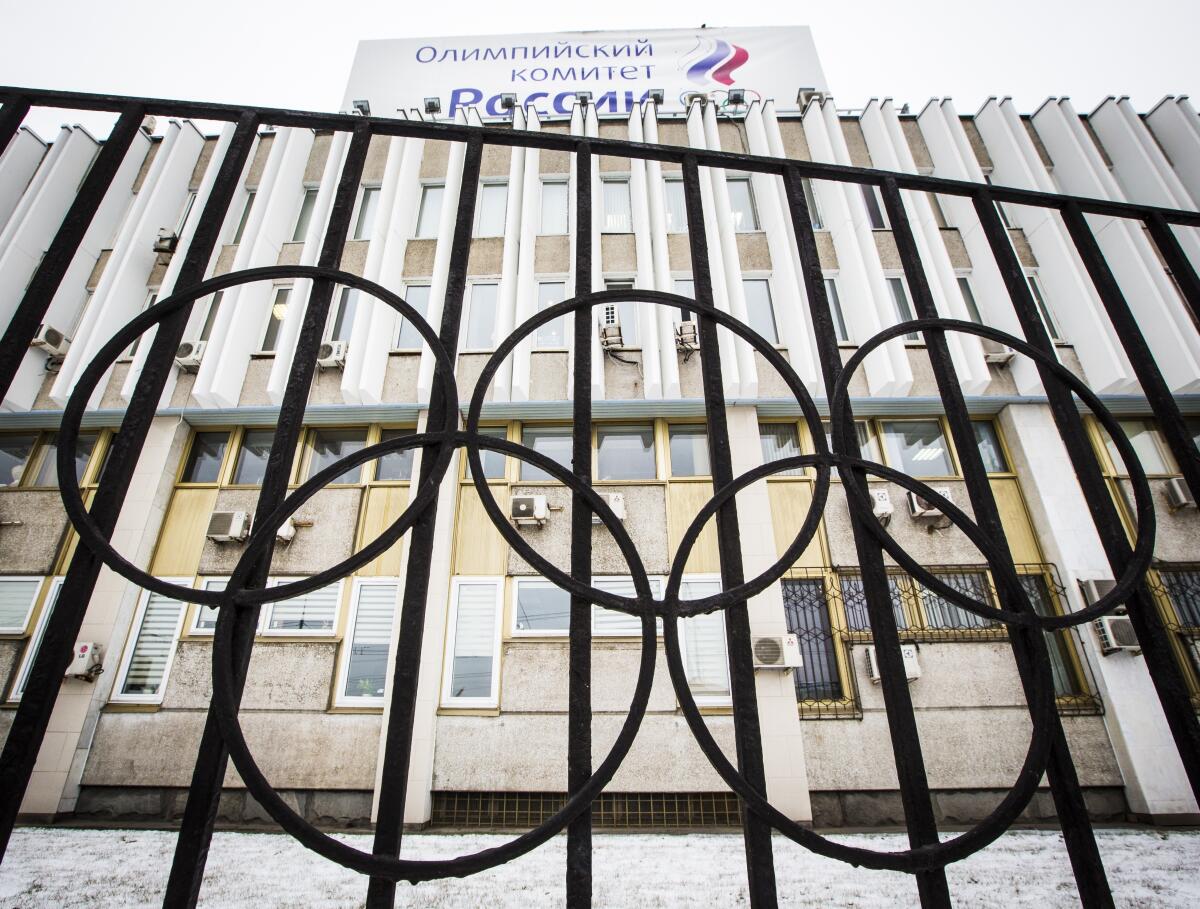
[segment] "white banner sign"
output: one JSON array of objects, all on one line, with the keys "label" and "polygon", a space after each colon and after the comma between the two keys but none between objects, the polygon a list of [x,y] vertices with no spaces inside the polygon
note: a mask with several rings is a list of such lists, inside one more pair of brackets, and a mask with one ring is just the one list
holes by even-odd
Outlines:
[{"label": "white banner sign", "polygon": [[799,88],[827,89],[808,27],[753,28],[575,32],[509,36],[367,40],[359,43],[342,108],[348,110],[354,101],[367,100],[374,115],[391,116],[398,110],[424,109],[424,98],[437,97],[441,104],[441,117],[452,117],[460,108],[475,106],[483,117],[504,116],[500,95],[510,93],[548,117],[567,114],[576,91],[590,91],[598,114],[628,114],[656,88],[665,93],[663,111],[683,111],[685,95],[701,91],[721,103],[731,88],[744,89],[746,101],[773,99],[780,110],[795,110]]}]

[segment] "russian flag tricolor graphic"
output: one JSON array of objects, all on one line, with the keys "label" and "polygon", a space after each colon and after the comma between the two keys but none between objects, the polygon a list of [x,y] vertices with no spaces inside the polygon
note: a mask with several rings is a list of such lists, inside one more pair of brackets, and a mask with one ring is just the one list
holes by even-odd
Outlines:
[{"label": "russian flag tricolor graphic", "polygon": [[721,39],[699,38],[696,47],[683,59],[689,81],[699,85],[707,85],[711,80],[727,86],[734,84],[733,72],[748,60],[749,55],[746,49]]}]

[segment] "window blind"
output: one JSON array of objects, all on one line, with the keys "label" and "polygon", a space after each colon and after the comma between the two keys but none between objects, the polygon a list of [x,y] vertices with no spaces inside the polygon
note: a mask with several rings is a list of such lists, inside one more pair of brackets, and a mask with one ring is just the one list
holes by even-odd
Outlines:
[{"label": "window blind", "polygon": [[357,590],[357,605],[348,658],[344,695],[350,697],[383,697],[385,687],[387,657],[391,640],[398,589],[397,584],[363,584]]},{"label": "window blind", "polygon": [[41,577],[33,577],[26,579],[6,579],[0,582],[0,632],[18,634],[23,633],[41,581]]},{"label": "window blind", "polygon": [[[324,632],[333,631],[340,590],[340,581],[311,592],[272,604],[268,626],[270,631],[293,631]],[[277,581],[271,586],[276,586],[283,582]]]},{"label": "window blind", "polygon": [[184,603],[150,592],[121,690],[124,695],[158,695],[161,690],[168,662],[171,655],[180,616]]},{"label": "window blind", "polygon": [[[728,697],[730,693],[723,611],[685,618],[680,620],[683,635],[685,668],[692,694],[699,697]],[[685,581],[680,588],[680,597],[684,600],[698,599],[718,593],[721,589],[718,581]]]}]

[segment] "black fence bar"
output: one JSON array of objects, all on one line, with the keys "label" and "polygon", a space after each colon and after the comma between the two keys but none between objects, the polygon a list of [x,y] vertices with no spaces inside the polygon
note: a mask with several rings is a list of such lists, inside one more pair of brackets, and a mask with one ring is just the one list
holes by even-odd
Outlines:
[{"label": "black fence bar", "polygon": [[[1006,564],[1014,563],[998,508],[976,440],[974,431],[944,331],[925,331],[924,336],[938,391],[942,400],[975,519],[994,544]],[[1090,907],[1110,907],[1114,903],[1063,728],[1057,714],[1053,717],[1054,739],[1047,773],[1061,829],[1064,835],[1082,903]],[[899,188],[892,179],[883,180],[882,196],[918,319],[938,319],[941,315],[937,310]],[[1015,627],[1008,630],[1017,668],[1032,713],[1035,699],[1031,636],[1040,631]],[[1002,582],[996,590],[1002,608],[1018,613],[1026,610]]]},{"label": "black fence bar", "polygon": [[[866,604],[880,671],[882,689],[909,840],[913,847],[935,844],[939,839],[920,740],[903,660],[882,549],[862,525],[860,516],[852,509],[853,535],[861,569]],[[785,175],[785,185],[799,252],[827,393],[835,387],[843,370],[838,342],[799,169],[790,169]],[[949,907],[951,903],[944,869],[920,872],[916,876],[920,900],[924,907]],[[847,456],[862,457],[851,414],[830,414],[831,425],[841,420]],[[863,471],[839,467],[843,484],[857,483],[864,492],[869,488]]]},{"label": "black fence bar", "polygon": [[[0,858],[3,857],[50,719],[51,713],[102,565],[98,557],[81,545],[74,554],[32,667],[26,687],[0,757]],[[111,537],[170,369],[190,311],[189,306],[161,323],[110,453],[89,512],[106,537]],[[247,111],[239,121],[179,273],[177,285],[183,287],[201,280],[216,247],[223,219],[254,138],[257,116]],[[21,347],[0,349],[0,359],[20,360],[27,348],[27,341]],[[68,259],[75,249],[63,250]]]},{"label": "black fence bar", "polygon": [[125,108],[81,185],[47,251],[30,282],[18,307],[0,339],[0,350],[6,353],[0,357],[0,399],[6,396],[30,342],[34,337],[107,191],[141,126],[144,110],[136,104]]},{"label": "black fence bar", "polygon": [[[716,322],[704,312],[715,309],[698,164],[696,157],[687,157],[683,165],[685,203],[697,313],[699,349],[707,425],[707,437],[714,492],[732,483],[734,479]],[[724,611],[738,768],[752,787],[765,796],[766,786],[747,605],[744,601]],[[761,817],[743,808],[743,825],[751,906],[772,907],[778,904],[770,827]],[[723,589],[728,590],[744,582],[740,535],[735,501],[731,500],[720,508],[715,519]]]},{"label": "black fence bar", "polygon": [[[419,517],[411,532],[403,596],[379,790],[373,854],[394,857],[400,854],[417,699],[430,573],[435,540],[437,496]],[[438,339],[453,360],[458,347],[473,224],[483,149],[482,135],[476,134],[467,142]],[[373,876],[368,887],[366,906],[370,909],[390,909],[394,905],[396,882]],[[445,393],[440,383],[435,382],[431,390],[427,432],[446,430],[444,419]],[[423,485],[431,476],[440,446],[422,451],[420,481]]]},{"label": "black fence bar", "polygon": [[[592,772],[591,624],[592,606],[584,597],[570,596],[568,714],[568,794],[574,794],[585,786]],[[580,309],[573,316],[573,408],[572,471],[582,486],[592,483],[592,343],[596,315],[592,309]],[[575,295],[591,292],[594,266],[592,251],[592,172],[594,164],[588,143],[583,143],[575,155],[576,192]],[[588,909],[592,900],[592,812],[590,807],[573,820],[568,827],[566,880],[566,904],[573,909]],[[582,583],[591,584],[592,512],[583,495],[573,490],[571,518],[571,577]]]},{"label": "black fence bar", "polygon": [[0,110],[0,155],[2,155],[19,129],[30,108],[29,100],[25,96],[17,95],[5,99]]},{"label": "black fence bar", "polygon": [[[1194,793],[1200,800],[1200,729],[1184,678],[1175,659],[1153,595],[1144,583],[1126,605],[1150,675]],[[1095,453],[1091,448],[1084,423],[1071,394],[1048,370],[1038,367],[1056,426],[1065,446],[1115,578],[1128,563],[1132,552],[1128,537],[1104,479]],[[995,201],[988,187],[979,187],[973,203],[1011,299],[1024,335],[1032,346],[1053,357],[1055,348],[1039,315],[1022,268],[995,206]]]}]

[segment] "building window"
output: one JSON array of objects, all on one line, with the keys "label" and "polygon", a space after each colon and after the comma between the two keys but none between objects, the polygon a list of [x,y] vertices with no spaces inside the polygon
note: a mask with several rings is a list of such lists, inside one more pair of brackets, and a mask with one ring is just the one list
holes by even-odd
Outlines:
[{"label": "building window", "polygon": [[[1118,420],[1119,427],[1129,440],[1143,469],[1149,474],[1167,475],[1177,473],[1174,461],[1165,442],[1154,420],[1142,418],[1126,418]],[[1116,472],[1122,475],[1128,475],[1128,470],[1111,437],[1102,426],[1101,433],[1111,461]]]},{"label": "building window", "polygon": [[[185,609],[184,603],[150,591],[144,591],[134,625],[136,631],[131,645],[127,649],[120,671],[113,700],[157,703],[162,699]],[[177,579],[175,583],[187,583],[187,579]]]},{"label": "building window", "polygon": [[441,184],[427,184],[422,187],[422,194],[416,228],[415,238],[422,239],[437,238],[445,187]]},{"label": "building window", "polygon": [[802,185],[805,201],[809,211],[810,221],[811,225],[814,230],[824,230],[823,219],[818,204],[816,196],[813,190],[812,181],[810,178],[802,178]]},{"label": "building window", "polygon": [[229,438],[229,432],[196,432],[193,437],[191,446],[180,479],[180,483],[218,483],[221,466],[223,462]]},{"label": "building window", "polygon": [[[619,320],[622,337],[622,346],[626,348],[636,347],[638,343],[638,304],[632,301],[620,301],[601,308],[601,324],[612,324],[611,319],[615,316]],[[605,290],[633,290],[634,284],[632,279],[605,279]]]},{"label": "building window", "polygon": [[318,188],[306,188],[292,237],[292,242],[300,242],[305,240],[311,221],[318,193]]},{"label": "building window", "polygon": [[[999,202],[994,202],[997,212],[1002,224],[1006,230],[1012,230],[1012,225],[1003,204]],[[985,174],[984,179],[988,186],[994,185],[990,174]]]},{"label": "building window", "polygon": [[25,649],[10,696],[10,700],[19,700],[28,682],[34,661],[39,651],[44,634],[55,607],[64,580],[62,576],[53,578],[35,627]]},{"label": "building window", "polygon": [[991,421],[983,420],[971,421],[978,450],[987,473],[1007,473],[1009,470],[995,426]]},{"label": "building window", "polygon": [[[593,606],[592,619],[592,634],[599,637],[642,637],[642,618],[616,610]],[[599,576],[592,579],[594,586],[603,591],[619,596],[629,598],[636,596],[636,589],[632,578],[619,576]],[[651,577],[649,581],[652,595],[657,598],[661,596],[661,578]],[[656,620],[656,632],[661,634],[662,622],[661,618]]]},{"label": "building window", "polygon": [[29,619],[36,601],[37,594],[42,584],[42,577],[0,577],[0,634],[13,635],[24,635]]},{"label": "building window", "polygon": [[746,176],[739,177],[727,177],[726,183],[735,232],[752,232],[760,230],[750,178]]},{"label": "building window", "polygon": [[[190,632],[200,634],[210,634],[215,629],[220,609],[201,603],[197,608],[192,622]],[[202,579],[200,586],[204,591],[221,591],[225,589],[228,583],[228,577],[214,577]]]},{"label": "building window", "polygon": [[[391,452],[379,458],[376,463],[376,474],[375,479],[379,481],[411,481],[415,453],[415,449],[410,448],[403,450]],[[380,441],[384,442],[405,436],[413,434],[413,429],[396,429],[382,429]]]},{"label": "building window", "polygon": [[290,287],[278,287],[275,292],[275,296],[269,312],[267,323],[260,351],[265,353],[276,352],[278,344],[280,329],[287,314],[291,289]]},{"label": "building window", "polygon": [[[1065,698],[1087,696],[1087,691],[1080,675],[1070,637],[1070,629],[1058,629],[1053,631],[1043,631],[1049,657],[1054,688],[1056,697]],[[1060,614],[1054,605],[1045,577],[1039,574],[1022,574],[1019,578],[1022,587],[1029,598],[1034,610],[1039,616],[1048,617]]]},{"label": "building window", "polygon": [[[881,455],[877,440],[871,431],[870,424],[864,420],[855,420],[854,425],[856,438],[862,458],[877,462],[881,461]],[[834,450],[834,443],[831,425],[828,421],[822,421],[822,426],[830,452]]]},{"label": "building window", "polygon": [[514,634],[518,636],[531,635],[559,635],[568,633],[570,621],[570,595],[564,590],[550,582],[539,578],[516,578],[514,585]]},{"label": "building window", "polygon": [[838,665],[835,636],[832,627],[824,581],[820,579],[785,579],[781,583],[786,622],[789,633],[796,635],[801,653],[801,665],[793,673],[797,701],[838,701],[846,698]]},{"label": "building window", "polygon": [[[536,333],[536,348],[541,349],[561,349],[567,347],[566,338],[567,321],[565,316],[555,319],[539,327]],[[539,313],[552,306],[562,302],[566,299],[566,283],[561,281],[540,281],[538,285],[538,294],[537,309]]]},{"label": "building window", "polygon": [[778,344],[778,338],[769,283],[766,279],[747,279],[742,281],[749,327],[772,344]]},{"label": "building window", "polygon": [[[49,433],[43,440],[40,446],[40,465],[33,485],[39,487],[58,488],[57,449],[57,433]],[[74,460],[74,473],[77,486],[82,483],[83,477],[99,437],[97,433],[85,433],[78,434]]]},{"label": "building window", "polygon": [[1041,287],[1037,276],[1033,273],[1026,273],[1026,279],[1033,300],[1046,330],[1052,341],[1062,343],[1063,339]]},{"label": "building window", "polygon": [[[858,575],[842,575],[839,579],[842,599],[848,630],[868,633],[871,629],[863,579]],[[901,630],[908,628],[908,621],[900,579],[898,575],[889,574],[887,579],[890,599],[897,628]]]},{"label": "building window", "polygon": [[[572,442],[572,426],[523,426],[522,431],[522,444],[563,466],[569,471],[571,470]],[[524,481],[539,481],[554,480],[551,476],[540,468],[528,462],[521,462],[520,479]]]},{"label": "building window", "polygon": [[176,237],[182,237],[186,224],[197,198],[197,191],[189,191],[175,230]]},{"label": "building window", "polygon": [[[802,454],[799,442],[797,428],[794,423],[759,423],[759,430],[761,451],[764,464],[773,463],[787,458],[796,457]],[[771,477],[800,476],[804,475],[804,469],[799,467],[777,472]]]},{"label": "building window", "polygon": [[[886,277],[887,282],[898,324],[915,320],[905,281],[902,277]],[[904,335],[905,341],[920,341],[920,334],[916,332],[911,332]]]},{"label": "building window", "polygon": [[833,277],[824,278],[824,284],[837,339],[839,343],[849,343],[851,340],[839,295],[836,281]]},{"label": "building window", "polygon": [[[367,432],[365,428],[338,429],[319,428],[309,430],[309,445],[310,451],[308,467],[305,480],[316,475],[322,470],[365,447]],[[346,471],[331,482],[338,484],[355,484],[361,482],[362,464]]]},{"label": "building window", "polygon": [[889,464],[913,477],[941,477],[955,475],[948,446],[939,420],[915,420],[911,421],[883,421],[880,425]]},{"label": "building window", "polygon": [[382,704],[386,685],[387,662],[392,636],[398,589],[396,582],[356,579],[346,638],[343,675],[339,691],[339,700],[354,704]]},{"label": "building window", "polygon": [[889,226],[886,216],[886,210],[883,204],[879,187],[871,184],[860,184],[862,195],[868,218],[868,223],[872,230],[888,230]]},{"label": "building window", "polygon": [[1176,623],[1181,628],[1200,629],[1200,571],[1193,567],[1164,568],[1158,570],[1159,578],[1175,613]]},{"label": "building window", "polygon": [[682,178],[675,178],[669,177],[664,180],[665,217],[667,233],[684,233],[688,231],[685,187]]},{"label": "building window", "polygon": [[223,291],[217,291],[210,299],[204,322],[199,336],[199,340],[206,341],[210,340],[215,323],[216,318],[223,298]]},{"label": "building window", "polygon": [[274,429],[244,430],[235,464],[232,480],[233,485],[260,486],[264,480],[275,433]]},{"label": "building window", "polygon": [[[914,584],[919,589],[926,627],[931,629],[950,630],[978,629],[995,627],[997,623],[971,612],[951,603],[930,589]],[[986,572],[979,570],[963,570],[959,571],[932,571],[933,575],[954,590],[979,602],[995,606]]]},{"label": "building window", "polygon": [[966,276],[958,276],[957,283],[967,311],[969,319],[976,324],[983,325],[984,323],[978,308],[976,300],[973,294],[969,280]]},{"label": "building window", "polygon": [[548,181],[544,179],[541,184],[541,205],[539,234],[544,235],[566,235],[569,231],[569,183],[561,180]]},{"label": "building window", "polygon": [[[261,633],[280,635],[329,635],[335,631],[337,611],[341,596],[342,582],[338,581],[330,585],[310,592],[268,604]],[[270,586],[275,587],[302,579],[290,577],[271,579]]]},{"label": "building window", "polygon": [[632,233],[630,190],[628,178],[613,179],[607,178],[602,181],[604,224],[602,233]]},{"label": "building window", "polygon": [[[402,350],[420,349],[424,343],[424,339],[413,323],[408,319],[401,316],[396,348]],[[423,318],[427,316],[431,289],[429,285],[410,285],[405,288],[404,300],[418,312]]]},{"label": "building window", "polygon": [[[730,688],[725,630],[725,612],[719,611],[679,619],[679,627],[684,666],[690,690],[698,705],[729,704]],[[684,579],[680,588],[680,600],[692,600],[707,597],[721,592],[720,579]]]},{"label": "building window", "polygon": [[452,588],[452,615],[450,621],[451,635],[447,646],[452,658],[447,661],[443,702],[448,706],[476,706],[495,707],[498,701],[499,620],[503,584],[500,578],[454,578]]},{"label": "building window", "polygon": [[15,434],[0,436],[0,484],[11,487],[19,485],[37,441],[37,433]]},{"label": "building window", "polygon": [[[673,292],[677,295],[695,300],[695,281],[691,278],[675,278],[673,281]],[[680,321],[693,321],[695,318],[695,313],[689,310],[685,310],[681,306],[680,311]]]},{"label": "building window", "polygon": [[668,432],[671,474],[673,478],[711,476],[706,424],[673,424],[668,426]]},{"label": "building window", "polygon": [[504,237],[508,190],[507,182],[490,182],[481,184],[476,212],[475,237]]},{"label": "building window", "polygon": [[[139,313],[144,312],[154,305],[157,300],[158,290],[154,290],[149,292]],[[133,357],[136,353],[143,337],[139,335],[131,344],[125,354],[126,357]]]},{"label": "building window", "polygon": [[[501,452],[480,448],[480,458],[483,469],[484,479],[493,480],[502,480],[506,477],[507,456]],[[503,440],[507,440],[507,429],[503,426],[484,426],[479,429],[480,435]],[[470,480],[472,475],[469,460],[465,451],[461,455],[464,466],[464,478]]]},{"label": "building window", "polygon": [[246,199],[241,216],[231,244],[240,244],[242,240],[255,199],[256,195],[256,190],[249,190],[246,195]]},{"label": "building window", "polygon": [[355,223],[352,239],[357,240],[369,239],[374,226],[381,192],[380,187],[363,187],[361,192],[358,213]]},{"label": "building window", "polygon": [[349,341],[352,335],[354,322],[357,312],[359,300],[359,290],[346,287],[342,291],[334,305],[328,319],[327,340],[332,341]]},{"label": "building window", "polygon": [[640,425],[602,425],[597,428],[597,479],[602,481],[609,480],[646,480],[656,478],[656,468],[653,424]]},{"label": "building window", "polygon": [[491,350],[494,345],[494,333],[499,284],[494,283],[475,283],[470,286],[465,315],[465,328],[463,350]]}]

